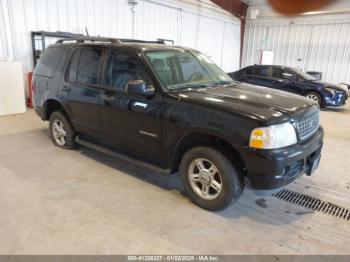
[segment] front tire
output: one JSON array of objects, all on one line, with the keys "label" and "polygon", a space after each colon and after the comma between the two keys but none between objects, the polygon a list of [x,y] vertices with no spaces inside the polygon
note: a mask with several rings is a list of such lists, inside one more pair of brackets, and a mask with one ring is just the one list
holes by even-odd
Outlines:
[{"label": "front tire", "polygon": [[314,92],[309,92],[305,94],[305,98],[306,97],[316,102],[321,108],[322,103],[322,99],[320,95],[318,93]]},{"label": "front tire", "polygon": [[56,111],[51,114],[50,118],[50,122],[49,126],[51,138],[54,144],[59,147],[61,148],[68,149],[73,149],[75,146],[75,131],[70,123],[70,122],[67,116],[63,113],[59,111]]},{"label": "front tire", "polygon": [[219,151],[215,149],[207,147],[196,147],[186,152],[181,161],[180,168],[181,179],[185,190],[187,194],[193,202],[201,207],[210,211],[219,211],[224,209],[237,200],[241,196],[243,189],[242,179],[230,160]]}]

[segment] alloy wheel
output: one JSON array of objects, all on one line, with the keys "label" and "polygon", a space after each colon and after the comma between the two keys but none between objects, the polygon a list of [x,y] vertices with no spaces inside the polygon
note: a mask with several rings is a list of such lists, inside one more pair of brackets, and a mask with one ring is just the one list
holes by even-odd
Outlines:
[{"label": "alloy wheel", "polygon": [[55,142],[60,146],[62,146],[66,144],[66,131],[64,125],[61,120],[57,119],[55,119],[52,126],[52,132]]},{"label": "alloy wheel", "polygon": [[306,97],[318,103],[319,103],[319,101],[318,97],[314,94],[308,94]]},{"label": "alloy wheel", "polygon": [[191,187],[196,194],[200,197],[206,200],[212,200],[217,198],[220,194],[222,190],[222,178],[218,169],[215,164],[213,164],[210,160],[203,158],[196,158],[190,163],[188,170],[188,177]]}]

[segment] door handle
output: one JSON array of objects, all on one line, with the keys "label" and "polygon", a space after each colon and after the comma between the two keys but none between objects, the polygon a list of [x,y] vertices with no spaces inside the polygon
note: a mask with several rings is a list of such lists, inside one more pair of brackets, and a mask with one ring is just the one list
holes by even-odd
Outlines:
[{"label": "door handle", "polygon": [[60,89],[65,92],[70,92],[71,91],[71,87],[67,86],[64,86]]},{"label": "door handle", "polygon": [[133,106],[138,107],[145,109],[149,106],[148,105],[147,103],[139,102],[135,102],[134,101]]},{"label": "door handle", "polygon": [[149,104],[141,102],[136,101],[132,101],[134,102],[131,102],[130,106],[130,110],[132,110],[132,111],[141,113],[146,114],[150,111]]},{"label": "door handle", "polygon": [[113,102],[115,98],[114,95],[108,95],[104,94],[102,97],[104,101],[106,101],[108,103],[112,103]]}]

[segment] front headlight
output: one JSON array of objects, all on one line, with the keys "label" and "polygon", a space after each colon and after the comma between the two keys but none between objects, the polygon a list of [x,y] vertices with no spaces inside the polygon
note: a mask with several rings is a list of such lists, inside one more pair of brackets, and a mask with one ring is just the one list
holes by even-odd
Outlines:
[{"label": "front headlight", "polygon": [[294,126],[290,123],[285,123],[283,124],[270,126],[268,127],[262,127],[254,129],[251,134],[249,146],[253,148],[264,149],[273,149],[280,148],[295,144],[297,143],[297,138]]},{"label": "front headlight", "polygon": [[335,90],[333,88],[329,87],[325,87],[325,90],[334,96],[335,94]]}]

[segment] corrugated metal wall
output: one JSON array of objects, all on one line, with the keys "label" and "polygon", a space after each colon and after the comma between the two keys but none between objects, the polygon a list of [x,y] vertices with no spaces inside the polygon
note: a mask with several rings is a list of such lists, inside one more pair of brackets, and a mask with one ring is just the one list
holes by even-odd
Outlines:
[{"label": "corrugated metal wall", "polygon": [[131,38],[153,40],[160,38],[173,39],[177,45],[189,46],[200,50],[208,55],[227,72],[239,69],[239,47],[240,23],[238,19],[218,9],[208,8],[199,5],[199,2],[191,1],[197,5],[187,5],[183,1],[169,0],[139,0],[134,15],[127,0],[0,0],[0,60],[13,60],[22,61],[26,72],[32,69],[32,61],[30,31],[44,30],[49,31],[66,31],[85,34],[85,26],[89,31],[90,35],[96,35],[125,38]]},{"label": "corrugated metal wall", "polygon": [[261,50],[274,51],[274,64],[297,67],[305,71],[319,71],[323,72],[323,80],[335,83],[346,82],[350,82],[350,15],[342,15],[325,15],[305,18],[287,19],[278,18],[272,19],[249,20],[246,26],[242,65],[243,67],[249,65],[259,63]]}]

